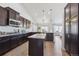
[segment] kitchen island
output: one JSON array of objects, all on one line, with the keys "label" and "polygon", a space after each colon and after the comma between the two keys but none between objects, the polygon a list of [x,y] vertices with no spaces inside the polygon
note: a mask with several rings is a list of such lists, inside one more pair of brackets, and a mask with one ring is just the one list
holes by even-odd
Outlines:
[{"label": "kitchen island", "polygon": [[28,37],[29,41],[28,39],[29,43],[29,56],[43,56],[44,54],[44,48],[43,48],[46,35],[46,34],[41,33],[39,34],[35,34],[31,36]]}]

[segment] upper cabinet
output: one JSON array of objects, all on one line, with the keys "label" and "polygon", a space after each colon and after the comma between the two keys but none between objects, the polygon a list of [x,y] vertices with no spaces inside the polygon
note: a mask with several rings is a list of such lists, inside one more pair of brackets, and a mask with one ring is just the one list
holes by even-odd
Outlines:
[{"label": "upper cabinet", "polygon": [[27,24],[27,28],[30,28],[31,26],[31,21],[28,21]]},{"label": "upper cabinet", "polygon": [[31,23],[32,22],[24,18],[24,27],[26,28],[30,28]]},{"label": "upper cabinet", "polygon": [[18,20],[19,18],[19,13],[11,8],[10,7],[6,7],[8,14],[9,19],[11,19]]},{"label": "upper cabinet", "polygon": [[21,16],[19,16],[19,20],[21,23],[21,27],[28,28],[30,28],[31,22],[23,17]]},{"label": "upper cabinet", "polygon": [[70,17],[70,4],[68,4],[65,8],[65,20],[68,20]]},{"label": "upper cabinet", "polygon": [[0,6],[0,25],[7,25],[8,23],[7,14],[7,10],[4,8]]},{"label": "upper cabinet", "polygon": [[0,25],[6,25],[19,27],[30,28],[31,24],[31,21],[30,21],[25,18],[21,16],[20,15],[18,12],[9,7],[4,8],[0,6]]},{"label": "upper cabinet", "polygon": [[68,19],[70,19],[77,16],[78,14],[78,4],[76,3],[70,3],[72,4],[68,4],[65,8],[65,20],[71,21]]},{"label": "upper cabinet", "polygon": [[30,28],[31,26],[31,21],[27,20],[26,21],[26,28]]},{"label": "upper cabinet", "polygon": [[18,27],[22,24],[21,23],[19,20],[19,16],[20,16],[18,12],[9,7],[6,7],[6,8],[8,15],[7,14],[8,18],[8,21],[9,19],[8,24],[9,26]]},{"label": "upper cabinet", "polygon": [[19,20],[21,23],[21,27],[24,27],[24,18],[21,16],[19,16]]},{"label": "upper cabinet", "polygon": [[72,18],[78,15],[78,4],[76,3],[71,3],[71,18]]}]

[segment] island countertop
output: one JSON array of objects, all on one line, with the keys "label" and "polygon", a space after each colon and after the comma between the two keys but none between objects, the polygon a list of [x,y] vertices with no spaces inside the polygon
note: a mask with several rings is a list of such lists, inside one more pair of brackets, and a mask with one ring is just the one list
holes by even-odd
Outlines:
[{"label": "island countertop", "polygon": [[31,36],[27,37],[30,38],[41,39],[45,39],[46,35],[44,32],[44,34],[42,33],[40,34],[35,34]]}]

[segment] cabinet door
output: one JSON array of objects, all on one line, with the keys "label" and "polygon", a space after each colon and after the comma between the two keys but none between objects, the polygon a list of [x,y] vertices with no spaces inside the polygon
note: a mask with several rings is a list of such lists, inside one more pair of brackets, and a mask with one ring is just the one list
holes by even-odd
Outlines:
[{"label": "cabinet door", "polygon": [[29,55],[32,56],[43,56],[44,51],[43,50],[43,40],[39,39],[29,39]]},{"label": "cabinet door", "polygon": [[4,53],[10,49],[10,42],[9,38],[5,37],[4,39],[3,37],[1,41],[0,39],[0,55]]},{"label": "cabinet door", "polygon": [[8,20],[7,19],[7,10],[2,7],[0,7],[0,25],[7,25]]},{"label": "cabinet door", "polygon": [[53,33],[46,33],[46,41],[53,41]]},{"label": "cabinet door", "polygon": [[68,4],[65,8],[65,20],[68,20],[70,17],[70,4]]},{"label": "cabinet door", "polygon": [[71,3],[71,18],[77,16],[78,14],[78,3]]},{"label": "cabinet door", "polygon": [[79,55],[78,52],[78,36],[73,34],[72,33],[72,38],[71,49],[71,55],[74,56],[78,56]]},{"label": "cabinet door", "polygon": [[15,36],[14,35],[11,39],[11,48],[13,48],[17,46],[18,45],[17,41],[17,37]]},{"label": "cabinet door", "polygon": [[69,22],[66,22],[65,29],[66,29],[65,32],[65,46],[66,50],[70,55],[70,42],[71,44],[70,40],[70,36],[69,32],[70,28],[69,30],[69,24],[70,26]]},{"label": "cabinet door", "polygon": [[20,17],[19,13],[17,14],[16,15],[16,20],[19,20],[19,16]]},{"label": "cabinet door", "polygon": [[23,17],[19,16],[19,20],[21,23],[21,27],[24,27],[24,22],[25,22]]},{"label": "cabinet door", "polygon": [[18,35],[17,40],[17,44],[19,45],[23,43],[23,39],[24,39],[22,35]]},{"label": "cabinet door", "polygon": [[27,21],[28,20],[24,19],[24,27],[27,28]]},{"label": "cabinet door", "polygon": [[72,55],[78,55],[78,17],[77,16],[72,19],[71,20],[71,39],[72,37],[71,49]]},{"label": "cabinet door", "polygon": [[14,19],[16,19],[16,15],[14,11],[10,10],[12,11],[9,11],[9,18]]},{"label": "cabinet door", "polygon": [[12,18],[10,19],[15,19],[15,21],[18,17],[19,16],[16,16],[20,14],[11,8],[10,7],[6,7],[6,8],[8,11],[9,19]]}]

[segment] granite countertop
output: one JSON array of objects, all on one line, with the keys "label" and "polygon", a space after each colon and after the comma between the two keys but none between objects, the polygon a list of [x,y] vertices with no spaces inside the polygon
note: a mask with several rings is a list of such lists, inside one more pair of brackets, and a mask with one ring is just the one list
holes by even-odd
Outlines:
[{"label": "granite countertop", "polygon": [[10,34],[0,35],[0,37],[12,36],[15,35],[21,35],[30,33],[32,32],[29,32],[25,33],[20,33]]},{"label": "granite countertop", "polygon": [[47,34],[42,34],[44,33],[40,34],[35,34],[31,36],[27,37],[30,38],[41,39],[45,39],[46,35]]},{"label": "granite countertop", "polygon": [[9,36],[18,35],[27,34],[25,33],[15,33],[17,34],[12,34],[0,35],[0,37],[4,37]]}]

